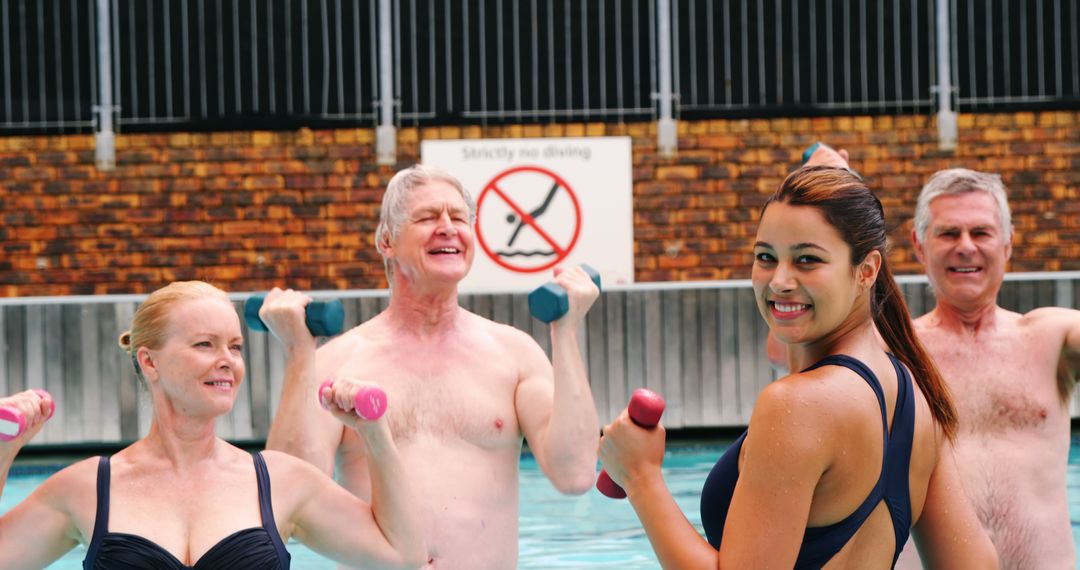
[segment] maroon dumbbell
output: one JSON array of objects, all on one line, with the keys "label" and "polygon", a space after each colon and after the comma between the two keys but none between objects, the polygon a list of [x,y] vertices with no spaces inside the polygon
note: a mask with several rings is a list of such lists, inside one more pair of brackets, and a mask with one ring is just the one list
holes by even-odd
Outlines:
[{"label": "maroon dumbbell", "polygon": [[[642,388],[634,391],[628,406],[628,412],[631,419],[638,425],[644,428],[652,428],[658,424],[665,408],[665,402],[663,398],[651,390]],[[602,470],[597,480],[596,487],[601,493],[610,498],[621,499],[627,496],[624,490],[617,484]]]}]

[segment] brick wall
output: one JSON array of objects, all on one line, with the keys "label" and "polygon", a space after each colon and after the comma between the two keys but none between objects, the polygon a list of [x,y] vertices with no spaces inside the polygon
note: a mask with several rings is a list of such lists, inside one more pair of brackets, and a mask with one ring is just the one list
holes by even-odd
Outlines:
[{"label": "brick wall", "polygon": [[[105,175],[94,168],[93,136],[0,137],[0,296],[16,296],[147,292],[175,279],[206,279],[233,291],[256,290],[283,283],[306,290],[385,287],[382,263],[372,244],[381,190],[396,168],[375,165],[372,129],[306,131],[123,135],[117,137],[117,169]],[[633,137],[635,264],[637,281],[747,278],[758,207],[799,159],[803,148],[819,139],[850,150],[853,164],[879,192],[892,226],[894,272],[920,273],[907,239],[919,185],[937,169],[958,166],[1001,172],[1010,191],[1016,231],[1012,271],[1080,270],[1080,111],[959,116],[960,144],[954,153],[938,151],[933,117],[901,116],[680,122],[679,156],[669,160],[656,155],[654,124],[404,128],[399,131],[399,167],[417,161],[420,139],[627,135]]]}]

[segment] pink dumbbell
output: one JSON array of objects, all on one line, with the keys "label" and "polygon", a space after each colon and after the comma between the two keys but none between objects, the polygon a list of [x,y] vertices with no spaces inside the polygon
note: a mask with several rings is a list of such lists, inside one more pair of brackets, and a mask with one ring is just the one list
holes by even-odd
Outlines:
[{"label": "pink dumbbell", "polygon": [[[26,419],[22,412],[16,408],[0,407],[0,441],[10,441],[20,436],[26,428]],[[43,399],[47,397],[50,399],[50,410],[47,419],[51,418],[55,412],[55,403],[48,392],[38,389],[32,390],[37,393]]]},{"label": "pink dumbbell", "polygon": [[[636,424],[644,428],[650,428],[657,425],[665,408],[665,402],[663,398],[651,390],[642,388],[634,391],[628,406],[629,416]],[[597,489],[605,496],[616,499],[621,499],[627,496],[624,490],[617,484],[602,469],[596,484]]]},{"label": "pink dumbbell", "polygon": [[[387,396],[383,390],[374,386],[369,386],[360,390],[356,396],[354,402],[354,410],[357,416],[365,420],[372,421],[379,419],[387,409]],[[318,392],[319,403],[325,408],[327,407],[323,402],[323,392],[332,386],[334,382],[332,379],[327,379],[320,386]]]}]

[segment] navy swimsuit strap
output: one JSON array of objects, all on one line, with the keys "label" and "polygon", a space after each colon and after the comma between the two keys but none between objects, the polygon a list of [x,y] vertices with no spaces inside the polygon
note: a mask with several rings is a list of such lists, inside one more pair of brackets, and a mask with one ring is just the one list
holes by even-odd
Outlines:
[{"label": "navy swimsuit strap", "polygon": [[97,496],[97,502],[94,529],[85,560],[92,561],[97,559],[97,554],[104,536],[107,532],[109,517],[110,461],[110,456],[101,456],[99,460],[96,486]]},{"label": "navy swimsuit strap", "polygon": [[252,453],[256,471],[260,509],[263,526],[269,535],[281,561],[288,561],[290,556],[277,529],[272,506],[271,485],[268,470],[264,460],[260,452]]},{"label": "navy swimsuit strap", "polygon": [[[909,487],[909,473],[914,431],[914,396],[911,376],[897,357],[887,352],[897,377],[897,398],[895,403],[892,429],[889,428],[883,389],[873,372],[862,362],[847,355],[830,355],[805,370],[812,370],[825,365],[836,365],[848,368],[860,375],[873,389],[878,399],[882,416],[884,443],[882,472],[873,490],[857,511],[836,526],[857,518],[865,519],[881,500],[885,501],[893,524],[895,543],[893,563],[894,566],[910,534],[911,520],[911,509]],[[808,529],[808,534],[817,534],[815,529]]]},{"label": "navy swimsuit strap", "polygon": [[828,526],[807,528],[804,535],[804,542],[796,562],[795,568],[820,568],[847,544],[884,497],[886,484],[890,437],[884,393],[876,376],[864,363],[847,355],[829,355],[803,371],[807,371],[828,365],[833,365],[847,368],[860,376],[874,391],[878,401],[882,419],[883,440],[882,463],[878,478],[870,492],[856,510],[842,520]]},{"label": "navy swimsuit strap", "polygon": [[890,447],[888,453],[889,472],[887,476],[885,496],[893,522],[896,539],[896,548],[893,561],[894,567],[910,534],[912,514],[910,495],[910,462],[913,445],[915,417],[915,401],[913,381],[905,366],[893,355],[889,354],[895,368],[897,377],[897,399],[890,439]]}]

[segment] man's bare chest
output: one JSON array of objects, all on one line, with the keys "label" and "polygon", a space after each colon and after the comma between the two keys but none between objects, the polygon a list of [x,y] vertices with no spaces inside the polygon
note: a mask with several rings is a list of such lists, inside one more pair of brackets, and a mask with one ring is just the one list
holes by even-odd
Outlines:
[{"label": "man's bare chest", "polygon": [[518,441],[520,434],[515,407],[515,396],[518,379],[517,370],[512,364],[499,357],[482,358],[479,354],[442,353],[389,349],[359,351],[344,362],[337,373],[378,383],[387,393],[388,403],[387,418],[396,442],[401,446],[418,437],[466,441],[482,447],[499,447]]},{"label": "man's bare chest", "polygon": [[1057,373],[1059,349],[1025,331],[977,339],[964,338],[948,335],[924,335],[924,341],[950,388],[961,422],[961,429],[993,433],[1008,430],[1042,430],[1059,423],[1064,413],[1057,391]]}]

